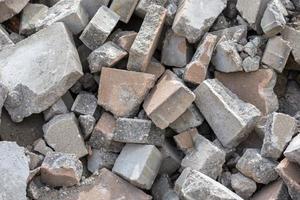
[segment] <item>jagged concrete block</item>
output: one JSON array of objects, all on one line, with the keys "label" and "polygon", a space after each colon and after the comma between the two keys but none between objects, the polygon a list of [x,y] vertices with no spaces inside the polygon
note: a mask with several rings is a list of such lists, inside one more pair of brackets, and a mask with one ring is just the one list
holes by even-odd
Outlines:
[{"label": "jagged concrete block", "polygon": [[287,25],[281,33],[283,39],[289,42],[289,43],[292,48],[292,54],[294,58],[294,60],[298,63],[300,63],[300,46],[298,42],[300,38],[300,31],[293,28]]},{"label": "jagged concrete block", "polygon": [[9,92],[7,100],[5,104],[6,109],[12,117],[13,121],[20,122],[25,117],[29,116],[34,113],[39,113],[45,110],[55,103],[60,97],[64,95],[67,91],[82,75],[82,68],[77,51],[70,35],[63,23],[57,23],[49,27],[38,32],[30,37],[19,42],[15,46],[4,51],[0,52],[0,65],[2,66],[0,70],[1,82],[8,88]]},{"label": "jagged concrete block", "polygon": [[78,94],[75,100],[71,109],[71,111],[75,112],[76,114],[83,115],[91,115],[93,116],[96,110],[97,106],[97,99],[93,94],[89,93],[81,92],[83,93]]},{"label": "jagged concrete block", "polygon": [[156,147],[152,145],[130,144],[126,144],[117,159],[113,168],[113,172],[119,175],[134,185],[141,188],[149,190],[151,187],[158,173],[158,171],[162,161],[162,156],[160,152]]},{"label": "jagged concrete block", "polygon": [[121,31],[117,33],[116,33],[113,38],[112,41],[120,47],[127,51],[127,53],[130,49],[137,35],[137,32],[133,31]]},{"label": "jagged concrete block", "polygon": [[248,133],[252,131],[261,114],[261,112],[254,106],[241,100],[221,83],[215,79],[207,79],[198,86],[194,91],[196,98],[195,102],[198,107],[205,118],[224,147],[235,147],[248,136]]},{"label": "jagged concrete block", "polygon": [[92,50],[94,50],[101,46],[106,40],[118,22],[120,17],[114,12],[105,6],[102,6],[97,12],[94,17],[90,20],[89,24],[86,26],[79,38],[84,44]]},{"label": "jagged concrete block", "polygon": [[265,157],[274,158],[272,159],[276,160],[281,157],[282,154],[288,143],[289,143],[296,131],[296,120],[288,115],[281,113],[280,113],[275,112],[267,116],[266,119],[262,121],[255,130],[264,135],[263,145],[261,151],[261,155]]},{"label": "jagged concrete block", "polygon": [[76,118],[73,113],[69,113],[56,116],[43,126],[44,137],[49,146],[51,146],[54,150],[58,152],[75,154],[79,158],[80,158],[88,154],[88,152],[85,146],[83,138],[81,135],[78,123]]},{"label": "jagged concrete block", "polygon": [[68,109],[65,104],[63,100],[60,98],[59,100],[54,103],[51,107],[44,111],[43,112],[44,117],[45,121],[48,121],[56,115],[64,114],[68,112]]},{"label": "jagged concrete block", "polygon": [[82,5],[85,9],[89,15],[91,19],[93,17],[101,6],[108,6],[109,2],[109,0],[81,0],[81,3]]},{"label": "jagged concrete block", "polygon": [[284,183],[281,179],[278,180],[273,182],[265,186],[259,191],[254,194],[252,198],[252,200],[263,200],[270,199],[274,200],[289,199],[289,196],[287,188]]},{"label": "jagged concrete block", "polygon": [[106,151],[106,150],[102,148],[103,149],[92,149],[92,153],[88,158],[87,166],[88,170],[92,173],[94,173],[99,170],[103,168],[112,169],[113,166],[118,156],[118,154],[112,152]]},{"label": "jagged concrete block", "polygon": [[280,73],[284,70],[286,64],[289,56],[292,49],[289,42],[284,40],[279,36],[277,36],[269,39],[262,58],[262,63],[266,65]]},{"label": "jagged concrete block", "polygon": [[1,163],[0,168],[0,195],[1,199],[6,200],[11,199],[26,200],[26,193],[27,179],[29,176],[29,166],[28,159],[25,154],[23,147],[18,146],[15,142],[11,142],[1,141],[0,144],[0,159]]},{"label": "jagged concrete block", "polygon": [[25,35],[30,35],[36,32],[38,28],[39,19],[40,20],[41,20],[47,16],[47,13],[49,8],[46,6],[42,4],[33,4],[29,3],[23,10],[22,12],[20,25],[19,32],[20,34]]},{"label": "jagged concrete block", "polygon": [[157,84],[152,90],[144,102],[143,107],[148,116],[154,123],[159,128],[163,129],[169,126],[169,124],[173,122],[185,112],[187,108],[191,105],[195,98],[195,94],[187,88],[175,74],[168,70],[164,74],[160,79]]},{"label": "jagged concrete block", "polygon": [[0,52],[5,49],[14,45],[14,43],[10,38],[8,33],[1,24],[0,27]]},{"label": "jagged concrete block", "polygon": [[[179,4],[178,8],[172,27],[173,31],[177,34],[185,37],[191,43],[196,43],[209,29],[213,24],[215,20],[223,10],[226,6],[227,0],[217,0],[213,1],[205,0],[189,0],[187,1],[183,1]],[[200,9],[203,12],[199,12]]]},{"label": "jagged concrete block", "polygon": [[0,3],[0,23],[1,23],[9,19],[20,12],[27,4],[30,1],[28,0],[2,0]]},{"label": "jagged concrete block", "polygon": [[39,20],[38,27],[40,28],[44,27],[49,26],[56,22],[64,22],[64,23],[69,29],[73,34],[77,34],[81,32],[85,27],[88,23],[89,19],[89,17],[87,13],[83,7],[82,8],[81,0],[60,0],[60,1],[50,8],[49,9],[47,13],[47,16],[41,20]]},{"label": "jagged concrete block", "polygon": [[115,42],[108,41],[95,50],[88,56],[89,68],[92,73],[98,72],[101,71],[102,67],[112,67],[116,64],[127,55],[127,52],[123,49],[114,43]]},{"label": "jagged concrete block", "polygon": [[285,157],[290,161],[293,162],[297,162],[300,166],[300,134],[297,135],[297,136],[293,138],[284,152]]},{"label": "jagged concrete block", "polygon": [[255,56],[253,57],[249,56],[245,58],[242,63],[243,70],[246,72],[253,72],[258,70],[260,66],[261,57],[257,56]]},{"label": "jagged concrete block", "polygon": [[156,5],[164,7],[164,6],[167,1],[168,0],[139,0],[139,2],[136,7],[135,12],[139,17],[144,18],[145,16],[149,11],[149,7],[152,5]]},{"label": "jagged concrete block", "polygon": [[137,71],[146,71],[147,67],[149,64],[156,48],[164,23],[166,16],[166,9],[160,6],[156,5],[151,5],[148,9],[147,15],[146,15],[138,33],[130,49],[127,67],[128,70]]},{"label": "jagged concrete block", "polygon": [[81,178],[83,170],[83,167],[81,162],[77,157],[75,154],[58,153],[54,152],[52,153],[48,153],[45,158],[41,166],[41,178],[42,182],[52,186],[74,186],[72,185],[78,184]]},{"label": "jagged concrete block", "polygon": [[175,183],[175,191],[179,194],[181,199],[184,200],[189,200],[210,199],[217,199],[238,200],[242,200],[242,198],[221,184],[200,172],[197,171],[190,168],[185,168]]},{"label": "jagged concrete block", "polygon": [[34,148],[33,146],[33,150],[43,155],[47,155],[48,153],[52,153],[53,151],[45,142],[41,137],[40,139],[36,140],[33,144]]},{"label": "jagged concrete block", "polygon": [[197,134],[199,134],[197,129],[195,128],[193,128],[176,135],[173,137],[176,143],[178,148],[184,152],[186,153],[190,151],[194,148],[193,136]]},{"label": "jagged concrete block", "polygon": [[237,25],[239,26],[228,27],[230,28],[223,29],[216,31],[210,32],[210,34],[217,36],[217,41],[218,41],[222,38],[224,38],[224,40],[231,40],[235,42],[238,42],[243,41],[247,39],[247,34],[248,28],[247,30],[247,25]]},{"label": "jagged concrete block", "polygon": [[255,181],[247,177],[246,177],[240,173],[236,173],[231,175],[231,186],[236,193],[241,197],[245,199],[246,199],[250,198],[255,191],[256,191],[257,187]]},{"label": "jagged concrete block", "polygon": [[110,6],[110,9],[114,11],[114,12],[120,16],[120,21],[125,22],[123,23],[128,23],[134,11],[139,0],[113,0]]},{"label": "jagged concrete block", "polygon": [[237,165],[236,163],[236,168],[243,174],[248,177],[253,179],[254,181],[258,183],[267,184],[277,179],[278,175],[275,170],[275,166],[276,167],[278,163],[269,159],[262,157],[258,149],[246,149],[246,150],[241,158],[239,159]]}]

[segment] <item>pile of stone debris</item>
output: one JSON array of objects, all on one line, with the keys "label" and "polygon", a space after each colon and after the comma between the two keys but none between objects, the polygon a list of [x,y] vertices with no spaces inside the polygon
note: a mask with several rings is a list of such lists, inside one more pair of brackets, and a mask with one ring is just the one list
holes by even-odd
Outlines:
[{"label": "pile of stone debris", "polygon": [[0,135],[0,200],[219,200],[300,200],[300,192],[300,57],[300,0],[0,0],[0,111],[1,116]]}]

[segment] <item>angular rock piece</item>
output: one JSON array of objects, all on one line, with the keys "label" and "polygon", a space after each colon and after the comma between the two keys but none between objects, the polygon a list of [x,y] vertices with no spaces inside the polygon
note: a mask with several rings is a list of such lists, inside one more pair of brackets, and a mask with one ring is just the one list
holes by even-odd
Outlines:
[{"label": "angular rock piece", "polygon": [[237,25],[239,26],[228,27],[230,28],[222,29],[217,31],[209,32],[212,34],[217,36],[217,41],[218,41],[222,38],[224,38],[224,40],[231,40],[235,42],[239,42],[247,39],[247,25]]},{"label": "angular rock piece", "polygon": [[146,99],[143,105],[144,110],[157,127],[163,129],[169,126],[169,124],[173,122],[185,112],[187,108],[191,105],[195,98],[195,94],[187,88],[175,74],[168,70],[164,74],[160,79],[157,84],[152,90],[148,97]]},{"label": "angular rock piece", "polygon": [[79,183],[83,171],[83,167],[81,162],[74,154],[58,153],[50,153],[48,154],[47,154],[41,166],[41,178],[42,182],[52,186],[72,186]]},{"label": "angular rock piece", "polygon": [[[178,8],[173,24],[172,28],[175,33],[179,35],[184,36],[190,43],[194,43],[198,41],[209,29],[212,25],[216,19],[226,6],[227,0],[217,0],[213,1],[205,0],[190,0],[188,1],[182,1]],[[200,9],[203,12],[199,12]]]},{"label": "angular rock piece", "polygon": [[0,23],[1,23],[12,17],[20,12],[26,5],[29,1],[30,0],[2,0],[0,3]]},{"label": "angular rock piece", "polygon": [[118,21],[120,17],[114,12],[105,6],[102,6],[91,20],[82,33],[79,38],[84,44],[92,50],[96,49],[103,44],[118,22]]},{"label": "angular rock piece", "polygon": [[85,9],[89,15],[91,19],[94,16],[101,6],[108,6],[109,2],[109,0],[82,0],[81,3],[82,5]]},{"label": "angular rock piece", "polygon": [[276,200],[289,199],[289,195],[286,187],[284,183],[281,179],[278,180],[273,182],[263,187],[261,190],[254,194],[254,195],[252,198],[252,200]]},{"label": "angular rock piece", "polygon": [[79,123],[85,139],[89,137],[93,130],[96,122],[95,118],[91,115],[80,115],[78,119]]},{"label": "angular rock piece", "polygon": [[207,34],[201,42],[198,47],[190,63],[185,67],[185,71],[183,77],[184,81],[195,84],[199,84],[205,80],[207,72],[208,67],[217,41],[217,36],[211,34]]},{"label": "angular rock piece", "polygon": [[154,199],[159,200],[179,200],[179,198],[173,189],[173,187],[170,179],[168,175],[164,174],[165,175],[162,175],[158,178],[156,180],[153,185],[151,189],[151,194],[152,194]]},{"label": "angular rock piece", "polygon": [[109,151],[116,152],[120,152],[123,146],[121,143],[115,142],[113,140],[115,129],[116,124],[116,120],[112,115],[107,112],[104,112],[101,116],[95,127],[93,132],[90,138],[89,143],[93,148],[98,149],[104,148]]},{"label": "angular rock piece", "polygon": [[248,177],[253,179],[254,181],[258,183],[267,184],[272,181],[276,180],[278,176],[275,170],[276,165],[277,167],[277,162],[275,162],[261,156],[258,149],[247,149],[243,155],[238,161],[236,168],[243,174]]},{"label": "angular rock piece", "polygon": [[78,54],[71,37],[63,23],[57,23],[49,27],[38,32],[30,37],[19,42],[15,46],[4,51],[0,52],[0,63],[1,67],[0,71],[1,81],[9,90],[8,98],[6,102],[5,106],[14,121],[19,122],[25,117],[29,116],[34,113],[39,113],[45,110],[55,103],[82,75],[82,69]]},{"label": "angular rock piece", "polygon": [[0,83],[0,123],[1,125],[1,121],[2,109],[4,105],[6,98],[7,98],[8,90],[5,86]]},{"label": "angular rock piece", "polygon": [[202,115],[197,108],[193,103],[182,115],[173,122],[170,124],[170,128],[171,128],[177,132],[179,133],[187,130],[190,128],[198,127],[199,126],[203,123],[204,119]]},{"label": "angular rock piece", "polygon": [[240,173],[236,173],[231,175],[231,186],[236,193],[241,197],[245,199],[246,199],[250,198],[255,191],[256,191],[257,187],[255,181],[247,177],[246,177]]},{"label": "angular rock piece", "polygon": [[109,41],[104,44],[95,50],[88,56],[89,68],[92,73],[98,72],[101,71],[102,67],[111,67],[117,63],[127,55],[127,52],[114,43],[110,41]]},{"label": "angular rock piece", "polygon": [[182,157],[178,150],[173,144],[170,140],[165,140],[161,148],[159,149],[162,155],[163,160],[159,170],[159,174],[166,174],[171,175],[175,173],[180,167],[180,162],[181,164]]},{"label": "angular rock piece", "polygon": [[47,13],[49,8],[46,6],[42,4],[33,4],[29,3],[22,11],[21,20],[19,31],[20,34],[25,35],[30,35],[36,32],[39,24],[38,24],[40,19],[41,20],[47,16]]},{"label": "angular rock piece", "polygon": [[151,187],[158,172],[160,165],[162,161],[162,155],[156,147],[152,145],[128,144],[127,143],[118,157],[113,168],[113,172],[114,172],[122,177],[127,180],[134,185],[141,188],[149,190]]},{"label": "angular rock piece", "polygon": [[284,40],[279,36],[277,36],[269,39],[262,58],[262,63],[263,63],[273,69],[280,73],[282,72],[285,66],[291,51],[290,43]]},{"label": "angular rock piece", "polygon": [[89,18],[88,14],[82,6],[81,4],[81,0],[60,0],[60,1],[50,8],[49,9],[47,15],[44,19],[40,20],[39,23],[38,27],[42,28],[43,27],[49,26],[56,22],[64,22],[64,23],[73,34],[77,34],[81,32],[85,27],[88,24]]},{"label": "angular rock piece", "polygon": [[26,200],[26,193],[27,179],[29,176],[29,166],[28,159],[24,152],[24,148],[19,146],[14,142],[0,141],[0,163],[1,161],[0,168],[0,189],[1,199],[5,200],[11,199]]},{"label": "angular rock piece", "polygon": [[285,183],[288,188],[289,195],[290,195],[293,200],[299,200],[300,198],[300,166],[295,163],[290,162],[286,159],[283,159],[276,168],[276,170],[279,175]]},{"label": "angular rock piece", "polygon": [[51,107],[44,111],[43,112],[44,117],[45,121],[48,121],[56,115],[64,114],[68,112],[68,109],[65,104],[63,100],[60,98],[59,100],[54,103]]},{"label": "angular rock piece", "polygon": [[148,66],[146,71],[145,72],[145,73],[149,73],[155,75],[155,81],[161,77],[161,76],[165,71],[165,67],[158,61],[154,58],[152,58],[150,64]]},{"label": "angular rock piece", "polygon": [[162,64],[169,66],[178,67],[184,67],[189,61],[191,57],[191,49],[185,38],[176,34],[170,29],[166,34],[163,44],[162,52],[162,56],[161,60]]},{"label": "angular rock piece", "polygon": [[258,71],[249,73],[242,72],[232,73],[223,73],[215,72],[215,78],[219,80],[223,85],[229,89],[235,94],[242,100],[250,103],[257,107],[264,115],[268,114],[277,110],[278,108],[278,100],[276,95],[273,90],[276,83],[276,74],[273,70],[269,69],[259,69]]},{"label": "angular rock piece", "polygon": [[71,109],[71,111],[72,111],[78,114],[83,115],[94,115],[95,112],[97,107],[97,99],[93,94],[89,93],[82,93],[78,94],[75,100]]},{"label": "angular rock piece", "polygon": [[107,151],[104,149],[93,149],[92,151],[92,155],[89,156],[88,159],[87,167],[90,172],[93,173],[94,173],[100,169],[104,168],[111,169],[112,169],[113,166],[118,156],[118,154],[111,152]]},{"label": "angular rock piece", "polygon": [[221,184],[212,179],[205,175],[200,172],[197,171],[190,168],[186,168],[181,174],[175,183],[175,191],[180,195],[181,199],[186,200],[212,199],[216,199],[237,200],[242,200],[242,198],[237,195]]},{"label": "angular rock piece", "polygon": [[242,66],[245,72],[249,72],[256,71],[259,69],[260,63],[261,58],[259,56],[255,56],[253,57],[249,56],[245,58],[242,63]]},{"label": "angular rock piece", "polygon": [[173,137],[177,145],[182,151],[187,152],[191,150],[194,146],[193,139],[194,135],[199,134],[196,128],[193,128],[176,135]]},{"label": "angular rock piece", "polygon": [[268,3],[268,4],[261,21],[261,26],[263,31],[266,35],[266,36],[270,37],[274,36],[279,33],[284,29],[286,22],[284,16],[284,14],[281,9],[282,8],[287,12],[285,8],[279,0],[273,0]]},{"label": "angular rock piece", "polygon": [[221,83],[215,79],[208,79],[203,82],[196,88],[194,92],[196,96],[195,102],[198,107],[205,118],[224,147],[234,147],[236,146],[247,137],[249,132],[253,129],[261,114],[259,110],[254,106],[241,100]]},{"label": "angular rock piece", "polygon": [[33,149],[33,150],[43,155],[48,155],[46,154],[51,153],[54,151],[51,148],[46,145],[45,141],[41,138],[37,140],[33,143],[34,148]]},{"label": "angular rock piece", "polygon": [[144,18],[147,12],[148,13],[149,11],[149,7],[152,5],[156,5],[164,7],[164,6],[167,1],[168,0],[139,0],[138,6],[137,4],[135,11],[135,15],[136,13],[139,17]]},{"label": "angular rock piece", "polygon": [[113,0],[110,6],[110,9],[114,11],[114,12],[120,16],[120,20],[125,23],[128,23],[132,15],[139,0]]},{"label": "angular rock piece", "polygon": [[297,136],[293,138],[284,152],[284,155],[289,161],[298,163],[300,166],[300,134],[297,135]]},{"label": "angular rock piece", "polygon": [[0,52],[5,49],[14,45],[14,43],[10,38],[8,33],[4,28],[4,27],[0,25]]},{"label": "angular rock piece", "polygon": [[260,124],[259,123],[259,128],[256,130],[264,135],[263,147],[262,145],[261,154],[262,156],[272,158],[276,160],[281,157],[282,154],[287,144],[289,143],[296,131],[296,120],[288,115],[281,113],[274,112],[267,117],[264,123]]},{"label": "angular rock piece", "polygon": [[269,2],[272,0],[256,0],[258,1],[254,3],[247,0],[238,0],[236,6],[237,10],[239,11],[241,15],[250,25],[253,29],[259,32],[261,32],[261,30],[260,23],[268,3]]},{"label": "angular rock piece", "polygon": [[130,49],[127,67],[128,70],[137,71],[146,71],[147,67],[151,60],[153,54],[156,48],[163,26],[166,16],[166,9],[160,6],[152,5],[148,10],[147,15],[146,15],[138,33]]},{"label": "angular rock piece", "polygon": [[242,64],[242,59],[239,54],[234,43],[231,41],[223,41],[219,43],[218,43],[216,47],[216,51],[213,57],[212,58],[212,63],[215,67],[215,69],[219,71],[228,73],[230,72],[234,72],[243,71]]},{"label": "angular rock piece", "polygon": [[84,141],[80,133],[79,125],[75,116],[72,112],[67,114],[64,114],[56,116],[43,126],[44,137],[49,146],[51,146],[54,150],[58,152],[75,154],[76,156],[80,158],[84,156],[88,153],[84,143]]},{"label": "angular rock piece", "polygon": [[182,161],[181,166],[185,168],[187,167],[191,167],[191,168],[200,172],[208,176],[213,179],[215,179],[219,176],[220,176],[222,171],[222,167],[225,162],[225,152],[220,149],[207,139],[202,136],[199,134],[193,136],[195,146],[195,150],[192,151],[188,153]]},{"label": "angular rock piece", "polygon": [[151,88],[154,86],[154,82],[155,78],[154,75],[145,73],[122,70],[107,68],[103,68],[101,73],[100,84],[98,94],[98,104],[102,106],[105,109],[111,112],[116,116],[121,117],[128,117],[134,115],[138,111],[140,104],[141,104]]},{"label": "angular rock piece", "polygon": [[292,48],[292,54],[294,58],[295,61],[300,64],[300,44],[298,42],[300,38],[300,31],[288,26],[286,26],[284,30],[281,33],[283,39],[289,42],[289,44]]},{"label": "angular rock piece", "polygon": [[134,31],[122,31],[118,33],[117,33],[114,37],[112,41],[120,47],[127,51],[129,51],[137,35],[138,34]]}]

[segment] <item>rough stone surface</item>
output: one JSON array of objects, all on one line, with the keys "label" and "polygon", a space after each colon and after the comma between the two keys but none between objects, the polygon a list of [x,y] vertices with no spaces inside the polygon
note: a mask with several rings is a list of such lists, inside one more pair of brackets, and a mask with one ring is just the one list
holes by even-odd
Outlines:
[{"label": "rough stone surface", "polygon": [[282,72],[287,62],[289,56],[292,49],[290,46],[290,43],[284,40],[279,36],[274,37],[269,39],[262,58],[262,63],[266,65],[280,73]]},{"label": "rough stone surface", "polygon": [[78,119],[81,129],[85,139],[89,137],[93,130],[96,122],[96,119],[91,115],[80,115]]},{"label": "rough stone surface", "polygon": [[111,152],[107,151],[104,149],[93,149],[92,152],[92,156],[91,154],[88,158],[87,166],[88,170],[92,173],[94,173],[100,169],[104,168],[111,169],[112,169],[113,166],[118,156],[118,154]]},{"label": "rough stone surface", "polygon": [[86,93],[82,92],[83,93],[78,94],[72,106],[71,111],[77,113],[75,114],[84,115],[94,115],[95,112],[97,107],[97,99],[94,95],[90,93]]},{"label": "rough stone surface", "polygon": [[247,149],[243,155],[238,161],[236,168],[243,174],[248,177],[253,179],[254,181],[258,183],[267,184],[277,179],[278,176],[275,170],[276,165],[277,167],[277,162],[275,162],[261,156],[258,149]]},{"label": "rough stone surface", "polygon": [[179,198],[178,196],[172,188],[173,188],[171,181],[168,175],[164,174],[165,175],[162,175],[158,178],[157,178],[152,187],[151,192],[152,195],[154,199],[159,200],[179,200]]},{"label": "rough stone surface", "polygon": [[125,23],[128,23],[134,11],[139,0],[113,0],[110,6],[110,9],[114,11],[114,12],[120,16],[120,20]]},{"label": "rough stone surface", "polygon": [[81,0],[60,0],[60,1],[50,8],[49,9],[47,13],[47,16],[41,20],[39,20],[38,27],[40,28],[52,25],[56,22],[64,22],[64,23],[73,34],[77,34],[81,32],[85,27],[88,24],[89,18],[88,14],[83,7],[81,3]]},{"label": "rough stone surface", "polygon": [[249,56],[245,58],[242,63],[242,66],[245,72],[249,72],[256,71],[259,69],[261,57],[257,56],[252,57],[250,56]]},{"label": "rough stone surface", "polygon": [[290,162],[286,159],[283,159],[276,168],[276,170],[279,175],[285,183],[288,188],[289,195],[290,195],[293,200],[299,200],[300,198],[300,167],[296,163]]},{"label": "rough stone surface", "polygon": [[242,198],[237,195],[221,184],[212,179],[205,175],[200,172],[197,171],[190,168],[186,168],[181,174],[175,183],[175,191],[179,194],[181,199],[186,200],[192,200],[207,199],[216,200],[220,199],[233,200],[242,200]]},{"label": "rough stone surface", "polygon": [[[213,24],[216,19],[226,6],[227,0],[217,0],[213,1],[205,0],[189,0],[187,1],[181,1],[176,14],[173,24],[172,29],[179,35],[186,37],[190,43],[194,43],[198,41],[209,29]],[[199,12],[200,9],[203,12]]]},{"label": "rough stone surface", "polygon": [[162,56],[161,60],[162,64],[169,66],[178,67],[183,67],[190,61],[191,55],[191,49],[185,38],[176,34],[170,29],[166,34],[163,44],[162,52]]},{"label": "rough stone surface", "polygon": [[0,23],[1,23],[9,19],[20,12],[26,5],[29,1],[30,0],[4,0],[0,2]]},{"label": "rough stone surface", "polygon": [[43,155],[48,155],[46,154],[51,153],[54,151],[51,148],[46,145],[45,141],[41,138],[37,140],[33,143],[34,148],[33,146],[33,150]]},{"label": "rough stone surface", "polygon": [[276,82],[276,74],[273,70],[269,69],[259,69],[258,71],[249,73],[242,72],[234,73],[223,73],[215,72],[215,78],[219,80],[223,85],[229,89],[235,94],[242,100],[250,103],[257,107],[264,115],[272,112],[278,110],[278,100],[276,95],[273,90]]},{"label": "rough stone surface", "polygon": [[146,99],[143,105],[144,110],[157,127],[163,129],[169,126],[169,124],[173,122],[185,112],[187,108],[191,105],[195,98],[195,96],[192,91],[189,90],[181,81],[177,76],[167,69],[164,74],[160,79],[157,84],[152,90],[148,97]]},{"label": "rough stone surface", "polygon": [[5,49],[14,45],[14,43],[10,38],[8,33],[4,28],[4,27],[0,25],[0,51],[4,50]]},{"label": "rough stone surface", "polygon": [[131,183],[136,186],[145,189],[150,189],[157,175],[160,165],[162,161],[162,155],[156,147],[152,145],[130,144],[126,144],[117,159],[113,168],[113,172],[114,172],[130,182]]},{"label": "rough stone surface", "polygon": [[191,62],[185,67],[185,69],[183,77],[184,81],[195,84],[199,84],[205,80],[207,74],[207,70],[214,50],[216,44],[217,38],[217,36],[210,34],[206,34],[198,46],[196,51],[192,58]]},{"label": "rough stone surface", "polygon": [[79,183],[83,171],[83,167],[82,164],[74,154],[56,153],[50,153],[48,154],[47,154],[41,166],[41,178],[42,182],[52,186],[72,186]]},{"label": "rough stone surface", "polygon": [[60,114],[64,114],[68,112],[68,109],[65,104],[63,100],[60,98],[59,100],[54,103],[51,107],[44,111],[43,112],[44,117],[45,121],[48,121],[55,116]]},{"label": "rough stone surface", "polygon": [[149,64],[156,48],[158,43],[159,38],[162,31],[163,26],[166,16],[166,9],[157,5],[153,5],[148,8],[149,10],[146,15],[138,33],[130,49],[127,67],[128,70],[137,71],[146,71],[147,67]]},{"label": "rough stone surface", "polygon": [[[241,100],[221,83],[215,79],[207,79],[198,86],[194,92],[196,96],[195,102],[198,107],[205,118],[224,147],[234,147],[236,146],[247,137],[249,132],[253,129],[261,114],[259,110],[254,106]],[[225,130],[224,127],[228,127]]]},{"label": "rough stone surface", "polygon": [[91,19],[94,16],[101,6],[108,6],[109,2],[109,0],[81,0],[81,3],[82,5],[85,9],[89,15]]},{"label": "rough stone surface", "polygon": [[4,105],[6,98],[7,98],[8,90],[5,86],[0,83],[0,123],[1,125],[1,121],[2,109]]},{"label": "rough stone surface", "polygon": [[289,161],[298,163],[300,166],[300,134],[297,135],[297,136],[293,138],[284,152],[285,157],[289,160]]},{"label": "rough stone surface", "polygon": [[220,41],[221,38],[224,38],[224,40],[230,40],[236,42],[240,42],[244,40],[246,40],[247,34],[247,26],[245,25],[237,25],[239,26],[235,26],[223,29],[217,31],[209,32],[212,34],[217,36],[217,41]]},{"label": "rough stone surface", "polygon": [[120,47],[127,51],[129,51],[137,35],[138,34],[134,31],[121,31],[115,35],[112,41]]},{"label": "rough stone surface", "polygon": [[151,88],[154,86],[155,76],[151,74],[121,70],[108,68],[103,68],[101,73],[100,84],[98,94],[98,104],[108,111],[112,112],[115,116],[122,117],[128,117],[133,115],[137,112],[140,105],[141,104]]},{"label": "rough stone surface", "polygon": [[102,67],[112,67],[127,55],[127,52],[123,49],[114,43],[110,41],[109,41],[104,44],[95,50],[90,54],[88,58],[89,66],[90,71],[93,73],[101,71]]},{"label": "rough stone surface", "polygon": [[75,154],[79,158],[84,156],[88,153],[84,143],[83,138],[81,135],[78,123],[76,118],[73,113],[67,113],[69,114],[64,114],[56,116],[43,126],[44,137],[49,146],[53,148],[54,150],[58,152]]},{"label": "rough stone surface", "polygon": [[29,165],[28,160],[24,152],[24,148],[19,146],[14,142],[0,141],[0,163],[1,161],[0,168],[0,199],[6,200],[11,199],[26,200],[26,191],[27,179],[29,175]]},{"label": "rough stone surface", "polygon": [[164,7],[164,6],[167,1],[168,0],[139,0],[139,2],[136,7],[135,11],[135,15],[136,14],[140,17],[144,18],[148,11],[149,13],[149,10],[148,10],[151,5],[156,5]]},{"label": "rough stone surface", "polygon": [[0,70],[1,82],[8,88],[9,92],[5,106],[14,121],[19,122],[25,117],[29,116],[34,113],[39,113],[45,110],[56,102],[82,75],[82,69],[77,51],[74,45],[71,37],[63,23],[57,23],[47,28],[42,30],[28,38],[23,40],[15,45],[15,46],[4,51],[0,52],[0,65],[2,66]]},{"label": "rough stone surface", "polygon": [[258,128],[256,130],[264,135],[263,145],[261,150],[261,154],[262,156],[272,158],[276,160],[281,157],[282,154],[287,145],[290,141],[294,135],[296,131],[296,120],[288,115],[281,113],[274,112],[267,117],[266,116],[265,122],[260,123]]},{"label": "rough stone surface", "polygon": [[241,197],[245,199],[247,199],[252,196],[252,194],[256,191],[257,187],[255,182],[251,179],[247,177],[246,177],[240,173],[236,173],[231,175],[231,186],[236,193]]},{"label": "rough stone surface", "polygon": [[289,195],[286,187],[284,183],[281,179],[278,180],[273,182],[265,186],[259,191],[257,192],[253,195],[252,200],[267,200],[265,199],[276,200],[289,199]]},{"label": "rough stone surface", "polygon": [[154,58],[152,58],[150,64],[148,66],[146,71],[145,72],[145,73],[149,73],[155,75],[155,81],[158,80],[165,71],[165,67],[157,60]]},{"label": "rough stone surface", "polygon": [[220,176],[222,171],[222,167],[225,162],[225,152],[224,152],[207,139],[200,135],[201,134],[197,134],[193,136],[194,143],[195,145],[195,149],[187,154],[183,160],[182,159],[181,166],[185,168],[189,167],[202,173],[208,176],[213,179],[215,179],[219,176]]},{"label": "rough stone surface", "polygon": [[171,175],[175,173],[180,167],[180,165],[182,158],[181,154],[179,152],[170,140],[166,139],[163,144],[159,149],[162,155],[162,163],[159,170],[159,174],[166,174]]},{"label": "rough stone surface", "polygon": [[292,54],[294,58],[295,61],[299,64],[300,64],[300,45],[298,41],[299,41],[300,37],[300,31],[288,26],[286,26],[284,30],[281,33],[283,39],[289,42],[289,43],[292,48]]},{"label": "rough stone surface", "polygon": [[86,27],[84,29],[80,37],[80,40],[88,47],[92,50],[96,49],[103,44],[118,22],[118,21],[120,17],[114,12],[105,6],[102,6],[97,12]]},{"label": "rough stone surface", "polygon": [[173,137],[177,145],[182,151],[186,152],[190,151],[194,147],[193,138],[194,135],[198,134],[198,132],[196,128],[193,128],[176,135]]}]

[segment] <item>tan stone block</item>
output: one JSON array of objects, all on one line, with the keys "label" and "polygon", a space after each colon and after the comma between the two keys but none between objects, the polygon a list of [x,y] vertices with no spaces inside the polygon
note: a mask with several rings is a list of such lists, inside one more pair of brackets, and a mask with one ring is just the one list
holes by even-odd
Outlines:
[{"label": "tan stone block", "polygon": [[252,198],[252,200],[280,200],[287,199],[289,198],[288,194],[287,189],[284,183],[281,179],[280,179],[276,181],[263,187],[261,190],[254,194],[254,195]]},{"label": "tan stone block", "polygon": [[152,58],[152,59],[145,72],[145,73],[149,73],[155,75],[155,78],[156,80],[160,78],[161,76],[165,71],[165,67],[158,61],[154,58]]},{"label": "tan stone block", "polygon": [[177,145],[182,151],[186,152],[194,147],[193,140],[193,136],[197,134],[198,134],[198,132],[196,128],[193,128],[176,135],[173,137]]}]

